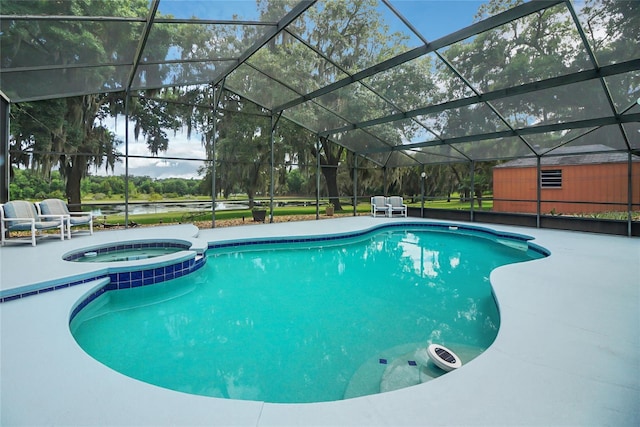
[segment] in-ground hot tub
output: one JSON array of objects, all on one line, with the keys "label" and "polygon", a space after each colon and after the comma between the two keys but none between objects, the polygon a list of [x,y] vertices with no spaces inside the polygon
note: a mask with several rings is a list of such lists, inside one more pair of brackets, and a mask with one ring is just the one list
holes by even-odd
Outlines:
[{"label": "in-ground hot tub", "polygon": [[130,241],[113,243],[97,246],[88,247],[68,253],[63,256],[63,260],[77,262],[114,262],[131,261],[156,257],[191,249],[191,243],[183,240],[138,240],[136,241]]}]

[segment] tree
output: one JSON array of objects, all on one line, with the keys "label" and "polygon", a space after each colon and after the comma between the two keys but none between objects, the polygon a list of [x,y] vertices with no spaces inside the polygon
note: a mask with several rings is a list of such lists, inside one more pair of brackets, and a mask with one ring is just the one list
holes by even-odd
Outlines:
[{"label": "tree", "polygon": [[640,37],[640,3],[636,1],[596,0],[586,0],[582,15],[582,22],[591,45],[602,63],[608,63],[639,57],[640,47],[637,42]]},{"label": "tree", "polygon": [[[101,121],[109,116],[123,111],[123,95],[110,92],[116,87],[121,87],[121,78],[112,67],[102,66],[88,70],[81,68],[69,68],[59,77],[63,80],[52,84],[74,85],[83,88],[100,88],[109,93],[81,96],[20,105],[13,110],[11,128],[13,139],[11,148],[20,151],[31,150],[32,156],[12,156],[16,165],[25,165],[47,175],[56,164],[66,182],[67,200],[76,209],[81,201],[81,181],[92,167],[113,167],[117,158],[116,146],[119,142]],[[130,61],[126,56],[135,49],[139,35],[137,25],[121,26],[117,32],[102,21],[51,21],[41,26],[38,21],[17,20],[3,33],[1,56],[3,63],[30,64],[35,56],[50,64],[60,65],[83,63],[99,65]],[[73,0],[62,2],[26,2],[9,0],[3,2],[3,13],[16,14],[86,16],[111,16],[134,17],[144,16],[148,10],[148,2],[144,0]],[[178,126],[167,109],[157,109],[144,100],[132,103],[132,116],[136,123],[136,136],[141,133],[146,136],[151,153],[166,150],[168,141],[161,126]],[[154,51],[147,55],[166,55],[171,35],[162,28],[158,36],[166,43],[157,43]],[[160,67],[150,66],[146,72],[148,82],[161,81],[164,73]],[[44,94],[49,81],[33,81],[33,85],[42,85]]]},{"label": "tree", "polygon": [[[243,112],[226,113],[220,124],[220,135],[218,143],[218,153],[217,157],[222,181],[227,182],[227,193],[233,189],[232,183],[236,183],[248,195],[250,209],[254,204],[255,196],[260,193],[265,194],[262,190],[269,177],[269,161],[271,156],[270,127],[270,122],[268,118],[249,114],[249,110],[257,107],[240,102],[235,105]],[[244,115],[244,120],[238,119]]]},{"label": "tree", "polygon": [[117,157],[116,148],[118,142],[113,134],[104,127],[94,125],[96,117],[103,114],[103,96],[87,96],[30,103],[19,105],[12,117],[12,148],[23,152],[30,151],[33,156],[19,156],[14,159],[16,163],[32,168],[48,178],[53,166],[57,166],[66,183],[65,190],[68,202],[75,208],[79,207],[81,199],[81,179],[87,175],[89,164],[98,167],[104,165],[113,168]]},{"label": "tree", "polygon": [[345,147],[337,145],[331,142],[326,138],[320,138],[320,151],[315,147],[311,149],[313,155],[320,158],[321,171],[325,179],[329,196],[329,202],[334,205],[335,209],[340,210],[342,209],[339,198],[338,179],[337,181],[339,163],[343,156],[345,149]]},{"label": "tree", "polygon": [[[250,62],[263,73],[274,77],[287,76],[287,85],[297,89],[299,93],[306,93],[359,71],[390,57],[404,49],[404,36],[390,32],[377,8],[378,2],[373,0],[359,0],[347,2],[336,0],[329,0],[320,7],[309,8],[305,13],[305,19],[296,20],[291,26],[252,57]],[[354,119],[367,117],[378,112],[382,100],[360,83],[349,85],[347,96],[342,91],[329,93],[308,105],[300,121],[308,123],[321,121],[323,129],[333,129],[343,125],[345,120],[339,117],[347,110]],[[337,209],[341,209],[339,198],[338,167],[345,158],[346,144],[338,134],[320,140],[320,148],[316,148],[316,141],[286,136],[292,156],[296,157],[296,148],[310,150],[320,162],[330,200]],[[261,77],[257,72],[254,78],[247,78],[230,76],[232,86],[241,93],[250,93],[253,99],[260,99],[264,105],[275,106],[296,96],[290,90],[275,91],[271,88],[257,83]],[[262,0],[258,2],[262,15],[266,18],[280,16],[287,3]],[[338,113],[318,116],[319,112],[314,106],[316,102],[328,111]],[[310,54],[309,47],[296,38],[303,38],[310,46],[324,55]],[[354,101],[347,103],[347,98]]]},{"label": "tree", "polygon": [[296,168],[288,172],[286,180],[287,180],[287,187],[289,191],[289,194],[296,195],[301,195],[305,184],[305,177],[301,174],[300,170]]},{"label": "tree", "polygon": [[[468,40],[450,46],[443,54],[477,92],[483,93],[568,74],[593,67],[566,4],[562,3],[536,12],[482,33]],[[524,95],[512,96],[491,102],[491,106],[501,115],[505,122],[486,106],[478,104],[463,108],[447,110],[438,117],[435,130],[446,137],[464,136],[471,132],[486,133],[528,126],[534,123],[540,125],[557,123],[570,119],[589,118],[594,108],[607,108],[601,85],[596,82],[583,82]],[[640,36],[640,2],[593,0],[582,5],[576,4],[581,21],[600,65],[623,59],[637,58],[640,47],[635,42]],[[473,150],[472,157],[478,159],[508,158],[531,153],[522,151],[523,143],[519,140],[514,143],[506,138],[499,144],[489,140],[457,145],[462,151]],[[539,154],[556,147],[565,141],[564,132],[549,132],[544,134],[522,137]],[[638,90],[630,73],[606,80],[616,99],[627,100],[623,108],[628,107],[629,93]],[[461,85],[461,80],[449,78],[449,68],[439,63],[438,70],[445,88],[441,95],[443,99],[450,99],[470,89]],[[491,0],[480,7],[476,18],[481,19],[506,10],[523,2],[520,0]]]}]

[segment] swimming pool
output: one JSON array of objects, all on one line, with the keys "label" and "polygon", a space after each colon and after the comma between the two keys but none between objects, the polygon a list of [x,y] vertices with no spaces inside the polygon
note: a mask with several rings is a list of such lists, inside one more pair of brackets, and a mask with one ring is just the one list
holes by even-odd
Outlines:
[{"label": "swimming pool", "polygon": [[380,392],[429,380],[439,373],[413,364],[415,352],[430,342],[439,342],[457,351],[466,363],[486,349],[496,336],[499,318],[487,276],[496,266],[542,257],[541,252],[527,250],[526,239],[507,239],[521,244],[506,246],[495,236],[467,235],[473,230],[452,230],[446,233],[415,229],[392,228],[333,241],[313,241],[234,246],[209,250],[207,264],[197,273],[153,286],[104,293],[79,313],[70,325],[77,341],[92,356],[121,373],[167,388],[201,395],[273,402],[307,402],[335,400]]}]

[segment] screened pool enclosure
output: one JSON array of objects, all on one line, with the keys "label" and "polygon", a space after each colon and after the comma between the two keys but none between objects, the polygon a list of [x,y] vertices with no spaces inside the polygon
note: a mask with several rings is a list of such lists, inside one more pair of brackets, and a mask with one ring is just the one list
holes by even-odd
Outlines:
[{"label": "screened pool enclosure", "polygon": [[[470,2],[417,0],[223,1],[192,0],[88,1],[47,2],[23,0],[2,0],[0,8],[1,181],[0,201],[10,200],[11,167],[52,167],[42,158],[68,163],[83,156],[85,174],[92,160],[106,156],[102,151],[51,139],[46,145],[38,142],[42,135],[20,135],[22,122],[9,125],[29,104],[46,101],[100,94],[113,113],[146,135],[152,158],[198,162],[208,169],[212,188],[218,188],[216,168],[235,167],[215,145],[248,118],[257,116],[270,149],[265,161],[270,167],[269,197],[273,200],[279,165],[306,164],[318,198],[353,200],[353,206],[377,192],[416,196],[451,197],[452,189],[444,189],[453,179],[469,188],[472,200],[477,191],[493,201],[494,211],[505,205],[503,213],[472,210],[450,216],[456,219],[519,222],[541,227],[562,205],[564,213],[621,212],[623,234],[639,234],[640,181],[640,2],[603,0],[503,1]],[[138,109],[160,110],[181,120],[180,126],[198,134],[203,143],[202,156],[184,158],[166,153],[166,146],[150,137]],[[285,137],[300,142],[295,155],[274,152]],[[119,154],[128,175],[130,141],[128,128]],[[329,182],[342,169],[349,178],[349,185],[335,186]],[[414,207],[412,215],[441,216],[445,214]],[[496,183],[508,168],[515,170],[505,183]],[[616,164],[580,172],[579,166]],[[334,159],[336,146],[349,154]],[[447,176],[448,166],[465,176]],[[235,145],[251,142],[237,139]],[[370,184],[373,175],[380,184]]]}]

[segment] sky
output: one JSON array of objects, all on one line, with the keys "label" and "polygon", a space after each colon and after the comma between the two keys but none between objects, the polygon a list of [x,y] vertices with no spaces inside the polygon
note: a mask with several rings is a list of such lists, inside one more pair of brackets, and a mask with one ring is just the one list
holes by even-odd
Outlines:
[{"label": "sky", "polygon": [[[390,0],[391,5],[399,12],[429,41],[435,40],[452,32],[470,25],[479,7],[485,1],[473,0]],[[195,16],[200,19],[221,20],[233,20],[235,14],[239,19],[260,21],[260,17],[256,5],[256,0],[161,0],[158,12],[164,15],[170,14],[177,18],[189,19]],[[392,12],[379,0],[379,9],[383,15],[388,15],[392,28],[397,29],[393,21],[397,20],[396,16],[391,17]]]},{"label": "sky", "polygon": [[[477,0],[390,0],[391,4],[430,42],[452,32],[472,24],[474,15],[482,2]],[[181,0],[161,0],[158,11],[163,14],[171,14],[177,18],[189,18],[195,15],[202,19],[217,19],[232,20],[234,13],[247,20],[259,20],[255,0],[213,0],[203,1]],[[179,177],[184,178],[198,178],[197,169],[204,164],[200,161],[148,159],[135,159],[129,159],[129,175],[148,176],[155,178]],[[188,158],[206,158],[205,152],[200,142],[200,136],[194,133],[189,140],[185,132],[169,133],[169,150],[160,156]],[[133,126],[130,124],[129,155],[149,155],[143,136],[136,142],[133,136]],[[125,141],[125,121],[123,116],[106,123],[107,127],[116,134],[120,140]],[[388,22],[392,29],[408,31],[381,1],[380,7],[384,14],[388,14]],[[103,168],[91,172],[98,175],[125,174],[125,164],[121,162],[116,165],[114,173]],[[119,149],[124,155],[124,143]]]},{"label": "sky", "polygon": [[391,0],[390,3],[429,41],[433,41],[453,32],[466,27],[473,23],[473,19],[480,5],[485,2],[476,0]]},{"label": "sky", "polygon": [[163,15],[171,14],[175,18],[188,19],[195,16],[201,19],[208,20],[232,20],[235,15],[244,20],[259,20],[259,13],[256,7],[256,0],[161,0],[158,8],[158,12]]},{"label": "sky", "polygon": [[[129,158],[129,175],[140,176],[148,176],[159,179],[168,178],[200,178],[197,173],[198,168],[205,164],[201,161],[179,160],[166,160],[158,158],[145,159]],[[159,154],[159,157],[173,157],[189,159],[195,158],[202,159],[206,158],[206,153],[200,141],[200,135],[193,134],[188,139],[186,131],[174,133],[168,130],[167,135],[169,139],[169,148],[167,152]],[[134,137],[134,125],[130,122],[129,129],[129,155],[150,156],[143,134],[137,142]],[[117,120],[111,118],[104,123],[110,131],[114,132],[119,140],[123,142],[119,147],[119,151],[124,155],[125,127],[125,121],[124,116],[119,116]],[[104,166],[98,170],[92,170],[91,173],[97,175],[123,175],[125,171],[124,159],[115,165],[114,172],[104,170]]]}]

